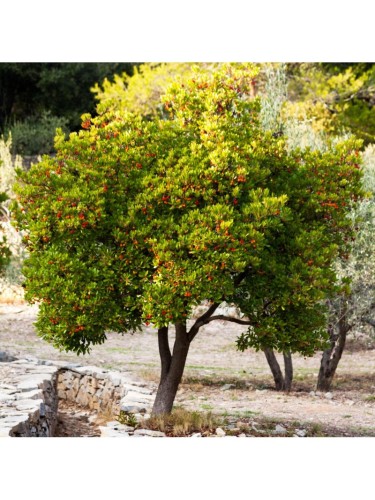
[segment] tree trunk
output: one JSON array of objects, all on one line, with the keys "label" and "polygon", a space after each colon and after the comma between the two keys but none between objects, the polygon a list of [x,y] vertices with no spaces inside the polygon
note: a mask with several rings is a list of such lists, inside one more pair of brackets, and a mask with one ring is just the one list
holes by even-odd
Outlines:
[{"label": "tree trunk", "polygon": [[263,351],[265,355],[273,376],[276,390],[279,391],[283,390],[285,384],[284,377],[280,368],[280,366],[278,362],[274,353],[273,349],[269,348],[265,348]]},{"label": "tree trunk", "polygon": [[175,324],[176,336],[173,350],[173,354],[171,354],[168,341],[168,328],[166,327],[159,329],[158,334],[159,346],[159,350],[161,361],[161,374],[160,381],[152,411],[152,415],[168,414],[171,412],[178,387],[181,381],[190,344],[188,333],[186,328],[186,324],[182,323]]},{"label": "tree trunk", "polygon": [[288,352],[283,352],[284,362],[285,377],[284,378],[284,390],[288,392],[290,392],[293,379],[293,370],[292,357],[290,351],[286,351]]},{"label": "tree trunk", "polygon": [[346,308],[345,308],[341,317],[339,320],[337,325],[338,333],[335,335],[333,326],[329,330],[330,339],[331,343],[329,348],[324,351],[322,356],[317,384],[317,390],[326,392],[330,390],[333,378],[340,360],[342,356],[345,346],[347,334],[351,327],[347,324],[346,313]]},{"label": "tree trunk", "polygon": [[290,391],[292,383],[293,377],[293,372],[292,357],[289,351],[283,353],[284,363],[284,375],[282,372],[280,366],[274,353],[273,349],[267,348],[262,351],[266,354],[265,355],[273,376],[275,384],[276,391]]}]

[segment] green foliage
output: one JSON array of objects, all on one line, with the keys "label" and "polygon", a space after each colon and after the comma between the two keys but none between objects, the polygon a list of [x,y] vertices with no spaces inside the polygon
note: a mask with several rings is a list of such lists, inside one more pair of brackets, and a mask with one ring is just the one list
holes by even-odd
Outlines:
[{"label": "green foliage", "polygon": [[356,236],[352,244],[350,253],[337,260],[336,265],[336,271],[342,283],[350,283],[350,287],[346,286],[343,293],[330,302],[330,318],[331,324],[337,327],[341,315],[345,312],[347,324],[359,331],[365,331],[371,329],[369,325],[375,325],[375,199],[375,145],[368,145],[363,154],[364,168],[363,184],[368,196],[361,201],[351,213],[350,218],[356,225]]},{"label": "green foliage", "polygon": [[16,122],[8,131],[12,139],[12,154],[17,153],[24,156],[29,155],[50,154],[54,152],[54,139],[57,127],[67,130],[68,119],[52,116],[48,111],[39,116],[31,116],[20,122]]},{"label": "green foliage", "polygon": [[[120,75],[115,74],[112,82],[106,78],[100,86],[97,84],[90,89],[95,95],[96,99],[107,108],[131,112],[141,115],[149,119],[166,116],[166,111],[161,101],[161,96],[164,95],[169,85],[177,78],[182,81],[192,76],[192,63],[146,63],[134,68],[134,74],[130,76],[127,72]],[[197,65],[205,69],[214,68],[218,64],[201,64]]]},{"label": "green foliage", "polygon": [[138,423],[138,422],[134,414],[126,412],[122,410],[121,410],[117,419],[117,420],[120,424],[127,425],[132,427],[136,427]]},{"label": "green foliage", "polygon": [[375,65],[358,63],[354,64],[306,64],[288,64],[290,78],[288,87],[289,101],[284,108],[285,116],[294,116],[299,119],[311,119],[315,130],[324,130],[331,133],[341,134],[348,132],[354,134],[363,140],[365,144],[373,143],[375,139]]},{"label": "green foliage", "polygon": [[321,342],[320,330],[315,335],[318,321],[312,321],[303,332],[296,320],[302,312],[310,311],[310,319],[324,315],[316,305],[335,288],[335,275],[331,267],[332,261],[347,250],[345,241],[353,229],[346,216],[348,209],[361,193],[358,142],[351,140],[333,145],[325,152],[289,149],[285,137],[277,138],[260,126],[260,100],[252,98],[254,81],[259,70],[253,65],[230,64],[209,71],[196,67],[192,77],[171,84],[162,99],[164,107],[163,118],[147,119],[100,103],[97,117],[82,116],[82,130],[67,137],[60,131],[56,137],[57,158],[45,157],[27,173],[20,173],[21,182],[16,189],[19,196],[17,215],[19,227],[26,232],[25,240],[30,256],[25,266],[26,299],[42,301],[36,326],[43,338],[64,349],[86,352],[90,345],[103,342],[106,330],[123,332],[140,327],[143,322],[151,322],[157,327],[186,321],[195,306],[203,301],[235,303],[252,322],[246,343],[252,346],[254,331],[257,344],[309,353]]},{"label": "green foliage", "polygon": [[[237,344],[240,351],[252,346],[257,349],[272,348],[278,351],[302,352],[306,355],[311,355],[319,348],[324,348],[327,337],[328,308],[324,304],[325,298],[334,296],[340,287],[335,284],[336,278],[332,265],[337,255],[347,255],[349,235],[353,234],[353,221],[347,218],[349,199],[355,200],[360,193],[351,193],[348,178],[353,177],[353,170],[359,170],[360,160],[358,154],[360,142],[349,139],[330,138],[326,133],[315,131],[309,122],[283,117],[282,111],[287,99],[287,83],[284,65],[273,65],[265,68],[266,80],[261,98],[262,106],[262,128],[283,136],[287,150],[301,165],[295,170],[288,167],[278,180],[281,184],[276,189],[287,190],[289,207],[293,216],[284,223],[283,232],[279,231],[275,234],[271,244],[264,252],[264,262],[260,276],[250,274],[238,289],[239,298],[235,299],[242,311],[254,319],[255,325],[239,337]],[[247,279],[258,282],[257,292],[251,295],[247,293]]]}]

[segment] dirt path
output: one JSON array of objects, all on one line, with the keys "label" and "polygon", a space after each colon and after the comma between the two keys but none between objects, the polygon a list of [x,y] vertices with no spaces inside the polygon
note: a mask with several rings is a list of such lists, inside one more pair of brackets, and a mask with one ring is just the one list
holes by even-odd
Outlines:
[{"label": "dirt path", "polygon": [[[258,419],[267,418],[277,421],[288,421],[334,427],[342,430],[343,435],[352,433],[375,436],[375,350],[355,350],[349,346],[342,359],[331,394],[314,393],[320,358],[319,354],[310,358],[294,356],[295,388],[289,395],[273,391],[273,381],[263,354],[250,350],[244,353],[236,352],[235,339],[241,331],[241,326],[232,323],[214,322],[208,325],[198,334],[191,347],[183,381],[176,399],[176,404],[192,410],[220,412],[232,416],[251,416]],[[109,333],[107,342],[100,346],[94,346],[90,355],[81,356],[60,352],[37,336],[33,327],[37,312],[37,306],[17,305],[0,305],[0,351],[6,351],[18,357],[30,355],[43,359],[61,360],[99,366],[120,371],[129,371],[147,381],[152,386],[156,387],[159,374],[159,361],[156,331],[146,326],[141,333],[121,335]]]}]

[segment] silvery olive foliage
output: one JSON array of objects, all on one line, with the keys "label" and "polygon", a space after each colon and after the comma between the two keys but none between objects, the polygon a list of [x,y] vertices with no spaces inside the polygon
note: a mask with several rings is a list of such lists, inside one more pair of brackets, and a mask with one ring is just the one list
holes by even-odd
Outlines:
[{"label": "silvery olive foliage", "polygon": [[368,197],[359,202],[356,208],[351,212],[350,217],[356,228],[356,236],[353,242],[350,254],[344,258],[338,259],[336,263],[336,271],[342,282],[350,281],[350,292],[330,302],[334,325],[337,321],[345,304],[347,322],[352,328],[352,332],[374,332],[375,322],[375,145],[368,145],[363,154],[363,184]]}]

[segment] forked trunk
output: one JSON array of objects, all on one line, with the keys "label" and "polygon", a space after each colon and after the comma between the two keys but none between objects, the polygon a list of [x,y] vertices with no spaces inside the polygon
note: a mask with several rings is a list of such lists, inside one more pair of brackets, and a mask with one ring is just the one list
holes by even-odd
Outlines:
[{"label": "forked trunk", "polygon": [[276,391],[290,391],[292,383],[293,377],[293,372],[292,357],[290,352],[283,352],[284,364],[284,370],[285,374],[283,374],[274,352],[272,348],[265,348],[263,351],[265,355],[273,376],[275,384]]},{"label": "forked trunk", "polygon": [[290,351],[286,351],[288,352],[283,352],[284,364],[285,377],[284,378],[284,390],[288,392],[291,390],[291,387],[293,379],[293,370],[292,357]]},{"label": "forked trunk", "polygon": [[338,331],[337,335],[334,333],[334,329],[332,326],[329,331],[330,337],[330,347],[323,352],[318,377],[317,386],[317,390],[325,392],[329,391],[340,360],[342,356],[345,346],[347,335],[351,327],[347,324],[346,315],[346,311],[345,309],[337,325]]},{"label": "forked trunk", "polygon": [[265,355],[273,376],[276,390],[279,391],[283,390],[284,386],[284,377],[280,368],[280,366],[274,353],[273,349],[269,348],[265,348],[264,351]]},{"label": "forked trunk", "polygon": [[172,355],[171,354],[168,341],[168,328],[166,327],[159,329],[158,334],[159,346],[159,350],[161,361],[161,377],[152,411],[152,415],[168,414],[171,412],[176,394],[181,381],[190,344],[190,342],[186,327],[186,324],[180,323],[175,324],[176,332],[176,336]]}]

